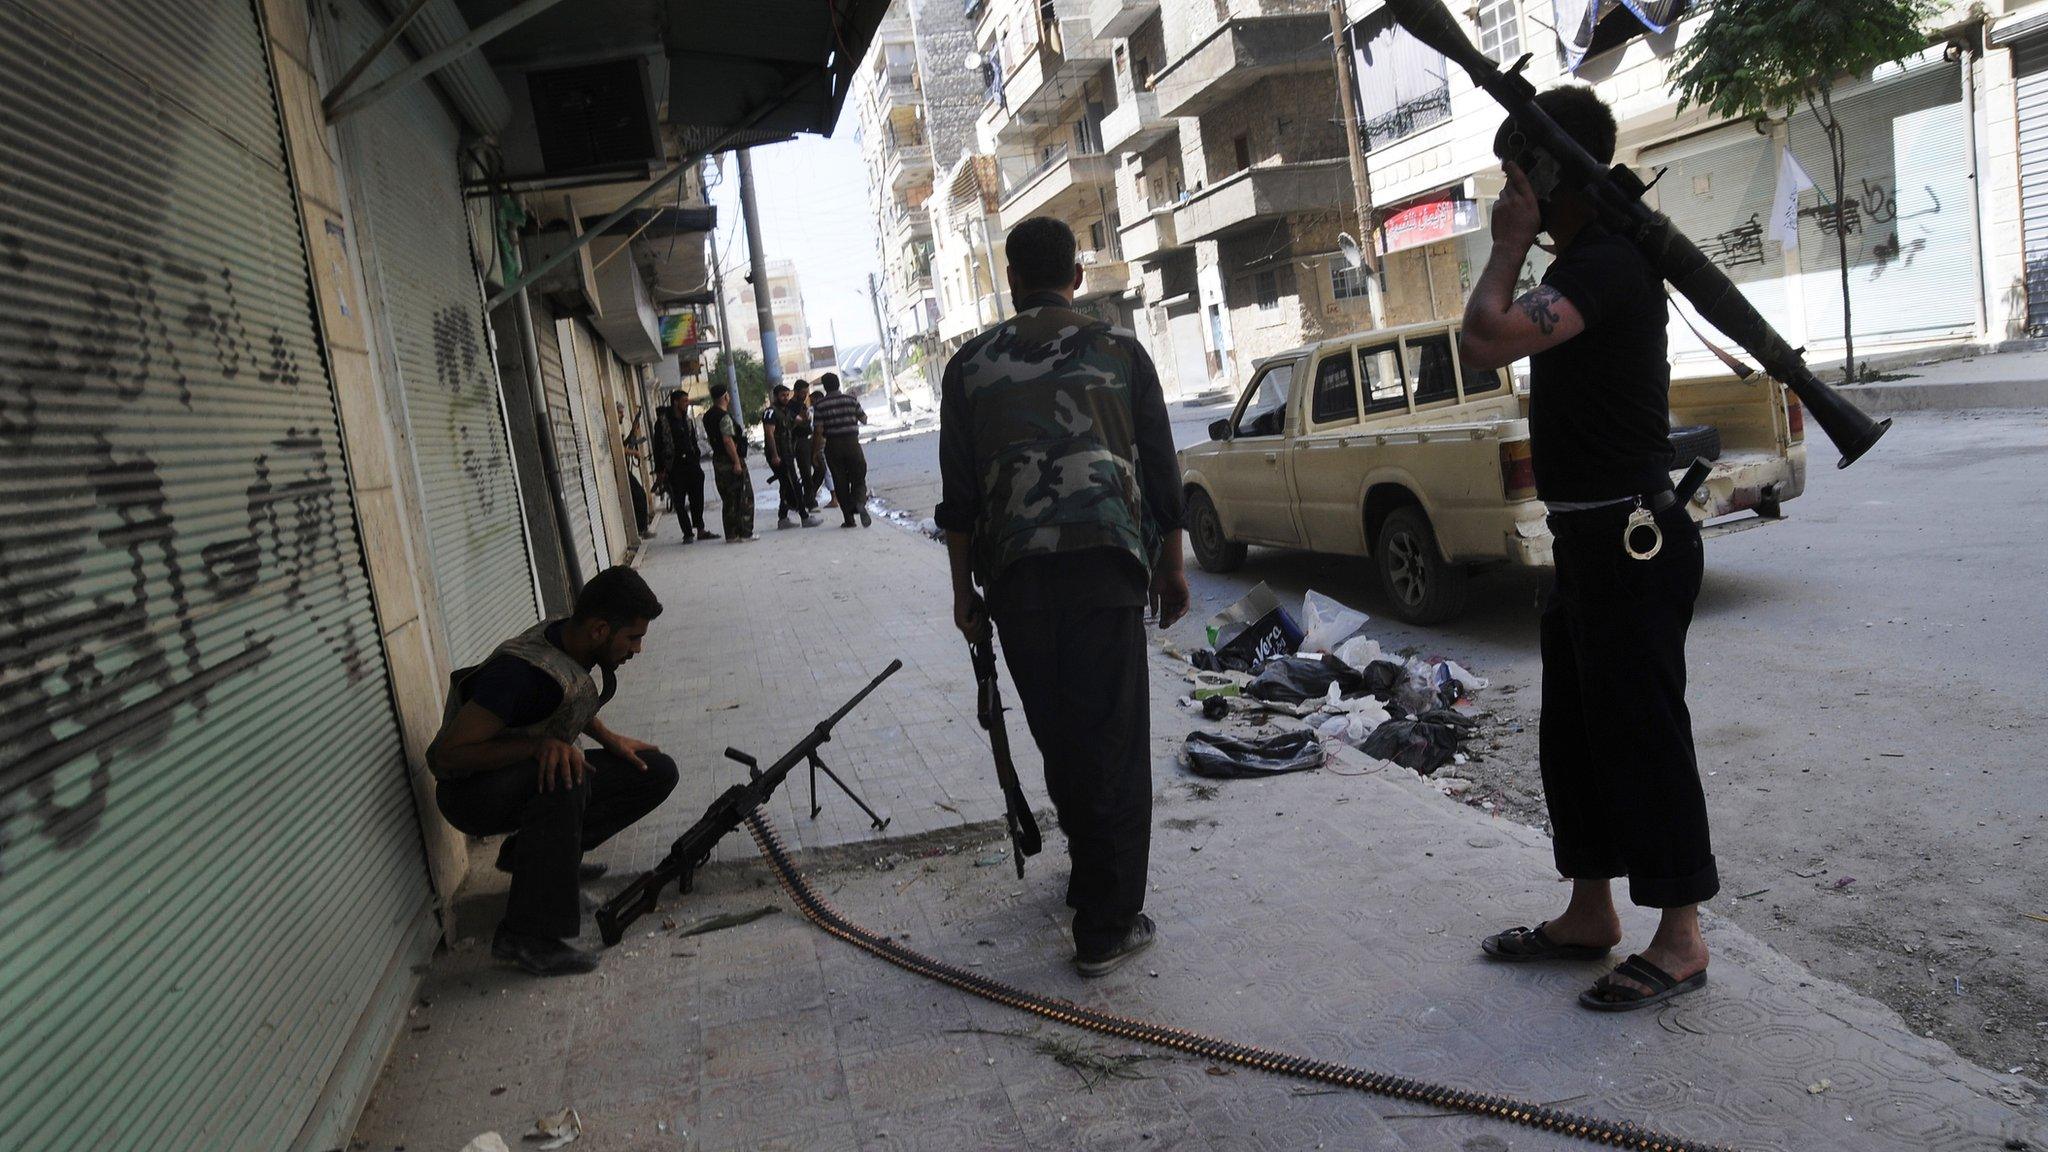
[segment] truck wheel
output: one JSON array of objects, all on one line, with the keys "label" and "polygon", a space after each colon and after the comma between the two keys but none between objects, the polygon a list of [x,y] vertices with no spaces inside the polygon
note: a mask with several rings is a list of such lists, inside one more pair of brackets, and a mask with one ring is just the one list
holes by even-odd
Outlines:
[{"label": "truck wheel", "polygon": [[1450,619],[1461,613],[1467,594],[1466,568],[1444,560],[1426,514],[1417,506],[1405,506],[1390,513],[1382,526],[1375,552],[1381,583],[1397,617],[1412,624],[1436,624]]},{"label": "truck wheel", "polygon": [[1198,490],[1188,496],[1185,509],[1186,524],[1197,563],[1205,571],[1213,573],[1227,573],[1240,567],[1246,558],[1247,548],[1244,544],[1231,542],[1225,537],[1219,516],[1210,497]]}]

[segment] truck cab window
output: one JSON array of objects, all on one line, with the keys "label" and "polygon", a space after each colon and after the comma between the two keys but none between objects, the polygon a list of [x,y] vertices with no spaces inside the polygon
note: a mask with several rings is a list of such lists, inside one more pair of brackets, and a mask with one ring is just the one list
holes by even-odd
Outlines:
[{"label": "truck cab window", "polygon": [[1311,420],[1318,425],[1356,419],[1359,413],[1358,393],[1350,349],[1346,349],[1324,358],[1318,366],[1311,406]]},{"label": "truck cab window", "polygon": [[1396,344],[1388,344],[1359,350],[1359,362],[1363,373],[1367,408],[1367,412],[1382,412],[1405,408],[1406,400],[1403,378]]},{"label": "truck cab window", "polygon": [[1247,398],[1235,425],[1235,436],[1246,437],[1279,435],[1283,431],[1286,407],[1291,391],[1294,366],[1291,362],[1271,366],[1260,373],[1247,390]]},{"label": "truck cab window", "polygon": [[1457,395],[1456,372],[1448,334],[1409,339],[1407,346],[1411,375],[1415,383],[1415,403],[1418,407],[1439,402],[1455,400]]}]

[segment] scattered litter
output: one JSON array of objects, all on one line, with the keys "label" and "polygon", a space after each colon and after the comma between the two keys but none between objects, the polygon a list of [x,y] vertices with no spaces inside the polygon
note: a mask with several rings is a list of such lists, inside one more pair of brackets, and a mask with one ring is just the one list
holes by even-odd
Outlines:
[{"label": "scattered litter", "polygon": [[1843,890],[1856,882],[1854,877],[1845,876],[1834,881],[1833,888],[1837,890]]},{"label": "scattered litter", "polygon": [[1195,700],[1205,700],[1212,697],[1233,697],[1242,693],[1240,678],[1248,680],[1242,673],[1235,674],[1238,678],[1234,678],[1231,674],[1199,670],[1190,677],[1194,687],[1191,694]]},{"label": "scattered litter", "polygon": [[1960,996],[1964,994],[1963,986],[1959,976],[1953,978],[1953,985],[1955,994]]},{"label": "scattered litter", "polygon": [[1324,763],[1324,753],[1315,733],[1308,731],[1296,731],[1247,739],[1200,730],[1189,734],[1183,747],[1189,769],[1197,775],[1213,778],[1239,778],[1268,776],[1317,769]]},{"label": "scattered litter", "polygon": [[1735,900],[1741,900],[1753,898],[1769,892],[1770,888],[1763,888],[1736,896]]},{"label": "scattered litter", "polygon": [[1207,637],[1219,667],[1232,668],[1241,658],[1245,671],[1274,656],[1290,655],[1297,651],[1304,635],[1299,625],[1280,604],[1270,587],[1262,581],[1235,603],[1212,617],[1207,626]]},{"label": "scattered litter", "polygon": [[1824,867],[1820,867],[1817,861],[1805,868],[1792,869],[1794,875],[1803,878],[1813,878],[1825,874],[1828,870]]},{"label": "scattered litter", "polygon": [[500,1085],[494,1087],[490,1090],[489,1095],[494,1097],[503,1095],[509,1090],[507,1086]]},{"label": "scattered litter", "polygon": [[462,1148],[459,1152],[511,1152],[500,1134],[494,1131],[479,1134]]},{"label": "scattered litter", "polygon": [[1358,632],[1369,620],[1369,616],[1319,592],[1308,590],[1304,596],[1301,619],[1304,635],[1296,651],[1304,653],[1328,653]]},{"label": "scattered litter", "polygon": [[1385,660],[1380,644],[1375,640],[1364,637],[1354,637],[1338,645],[1331,653],[1348,665],[1355,668],[1366,668],[1372,664]]},{"label": "scattered litter", "polygon": [[695,921],[684,927],[676,934],[680,937],[695,936],[745,925],[777,912],[778,908],[774,906],[763,906],[752,910],[709,917]]},{"label": "scattered litter", "polygon": [[1205,1067],[1205,1074],[1214,1077],[1227,1077],[1235,1074],[1235,1070],[1220,1065],[1212,1064]]},{"label": "scattered litter", "polygon": [[574,1108],[565,1108],[559,1112],[536,1119],[534,1123],[534,1130],[524,1136],[524,1140],[537,1142],[537,1152],[551,1152],[571,1144],[583,1135],[583,1128],[580,1117]]},{"label": "scattered litter", "polygon": [[[1202,714],[1205,719],[1212,721],[1220,721],[1228,715],[1230,710],[1227,699],[1222,695],[1213,695],[1202,699]],[[1233,685],[1232,691],[1234,695],[1235,690]]]},{"label": "scattered litter", "polygon": [[2021,914],[2030,919],[2048,924],[2048,915],[2037,913],[2027,912]]},{"label": "scattered litter", "polygon": [[999,865],[1007,858],[1007,850],[998,848],[992,852],[975,860],[975,867],[991,867]]},{"label": "scattered litter", "polygon": [[1188,790],[1191,800],[1204,801],[1214,800],[1220,791],[1220,786],[1196,781],[1186,781],[1182,785]]},{"label": "scattered litter", "polygon": [[1808,1085],[1806,1089],[1811,1095],[1821,1095],[1833,1087],[1830,1079],[1823,1078]]},{"label": "scattered litter", "polygon": [[1360,696],[1370,691],[1366,677],[1332,655],[1318,657],[1282,656],[1265,661],[1253,679],[1244,689],[1244,693],[1260,700],[1290,704],[1325,699],[1332,688],[1336,688],[1342,697]]}]

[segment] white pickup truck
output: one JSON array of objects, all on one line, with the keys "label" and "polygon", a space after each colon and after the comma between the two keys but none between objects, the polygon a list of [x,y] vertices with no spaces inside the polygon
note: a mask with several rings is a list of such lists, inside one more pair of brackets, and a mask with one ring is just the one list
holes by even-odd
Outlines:
[{"label": "white pickup truck", "polygon": [[[1449,620],[1463,608],[1468,569],[1497,564],[1547,566],[1552,562],[1544,505],[1536,499],[1524,394],[1516,392],[1508,371],[1460,371],[1456,324],[1439,322],[1361,332],[1260,360],[1230,417],[1211,424],[1209,442],[1180,450],[1190,539],[1198,564],[1217,573],[1237,568],[1251,544],[1372,558],[1396,616],[1421,625]],[[1713,471],[1688,510],[1699,521],[1752,512],[1741,520],[1708,525],[1710,536],[1779,519],[1783,503],[1801,494],[1805,480],[1804,412],[1784,387],[1760,373],[1743,380],[1730,377],[1672,383],[1674,475],[1700,455],[1714,462]]]}]

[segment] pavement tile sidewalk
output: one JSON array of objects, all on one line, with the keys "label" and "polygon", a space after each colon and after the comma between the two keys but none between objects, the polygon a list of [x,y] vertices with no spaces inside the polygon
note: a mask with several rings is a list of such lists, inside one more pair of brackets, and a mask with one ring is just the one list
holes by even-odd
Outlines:
[{"label": "pavement tile sidewalk", "polygon": [[[1537,922],[1562,899],[1543,834],[1450,802],[1403,769],[1229,782],[1203,800],[1171,761],[1188,719],[1174,704],[1179,673],[1163,656],[1154,660],[1155,828],[1151,905],[1161,944],[1107,979],[1083,983],[1070,968],[1058,835],[1018,882],[989,823],[1002,811],[975,717],[965,651],[950,627],[942,553],[930,542],[880,523],[870,531],[769,529],[758,546],[652,544],[643,566],[670,609],[606,713],[614,728],[659,741],[682,763],[684,786],[653,818],[596,854],[622,874],[646,867],[739,769],[716,756],[730,742],[769,760],[894,657],[906,664],[827,745],[827,761],[893,820],[880,840],[850,801],[829,794],[815,823],[795,776],[769,810],[791,846],[808,851],[818,888],[852,920],[1026,989],[1283,1051],[1520,1097],[1747,1149],[2048,1149],[2041,1105],[2009,1107],[1997,1095],[2039,1089],[1977,1068],[1906,1030],[1890,1011],[1814,976],[1728,922],[1711,919],[1712,984],[1660,1012],[1597,1017],[1572,1002],[1601,966],[1499,966],[1479,958],[1476,938],[1500,925]],[[738,832],[692,896],[643,921],[593,977],[541,983],[490,961],[483,943],[502,903],[502,884],[486,868],[457,907],[460,946],[436,960],[355,1136],[361,1149],[455,1150],[488,1129],[516,1144],[534,1117],[573,1104],[587,1127],[580,1149],[1348,1148],[1476,1152],[1585,1146],[1533,1130],[1150,1051],[1050,1023],[899,971],[802,921]],[[666,924],[769,904],[783,911],[739,928],[684,938]],[[1148,1056],[1095,1083],[1070,1064],[1075,1053]],[[1652,921],[1626,912],[1630,941],[1646,940]],[[1022,760],[1031,745],[1015,715],[1011,735]],[[1042,803],[1036,762],[1019,766]]]}]

